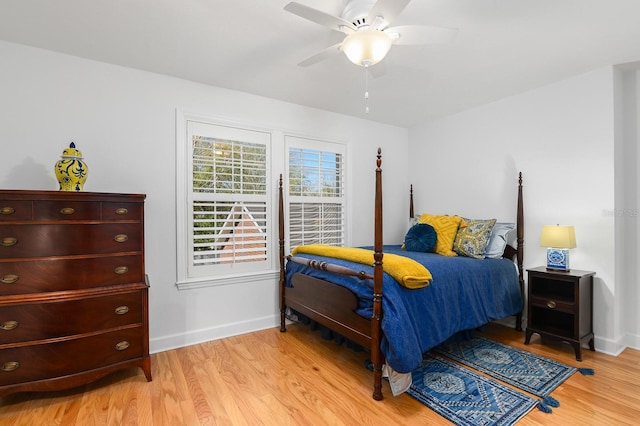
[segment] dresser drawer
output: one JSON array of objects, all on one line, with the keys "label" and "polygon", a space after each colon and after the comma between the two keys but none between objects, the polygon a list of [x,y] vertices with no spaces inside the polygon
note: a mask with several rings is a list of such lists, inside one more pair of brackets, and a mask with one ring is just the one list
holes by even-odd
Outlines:
[{"label": "dresser drawer", "polygon": [[101,212],[100,203],[75,201],[75,200],[63,201],[34,201],[34,220],[46,221],[47,220],[99,220]]},{"label": "dresser drawer", "polygon": [[0,296],[84,289],[140,282],[144,282],[143,261],[141,253],[133,255],[114,255],[86,258],[50,258],[35,260],[0,260]]},{"label": "dresser drawer", "polygon": [[44,344],[40,344],[10,348],[0,350],[0,386],[46,379],[68,375],[107,366],[129,360],[143,357],[143,342],[144,334],[142,325],[86,337]]},{"label": "dresser drawer", "polygon": [[106,202],[102,204],[102,220],[139,220],[142,216],[142,203],[111,202]]},{"label": "dresser drawer", "polygon": [[138,223],[117,223],[76,224],[34,224],[18,225],[0,224],[0,258],[20,258],[110,253],[140,251],[142,244],[142,225]]},{"label": "dresser drawer", "polygon": [[4,306],[0,307],[0,345],[3,344],[34,341],[54,338],[109,329],[122,326],[141,323],[143,312],[142,307],[143,299],[141,290],[134,292],[72,300],[37,303],[29,303]]},{"label": "dresser drawer", "polygon": [[32,201],[8,200],[0,200],[0,222],[7,221],[13,221],[32,220]]}]

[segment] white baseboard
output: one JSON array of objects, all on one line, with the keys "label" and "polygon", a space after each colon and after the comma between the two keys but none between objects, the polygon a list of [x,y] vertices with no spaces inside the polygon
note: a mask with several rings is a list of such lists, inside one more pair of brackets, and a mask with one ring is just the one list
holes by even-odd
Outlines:
[{"label": "white baseboard", "polygon": [[615,340],[603,338],[595,336],[594,341],[595,348],[597,352],[600,352],[615,356],[618,356],[623,350],[627,348],[628,344],[625,344],[625,339],[623,338]]},{"label": "white baseboard", "polygon": [[624,340],[626,346],[633,349],[640,350],[640,335],[634,334],[626,334]]},{"label": "white baseboard", "polygon": [[168,335],[150,339],[150,353],[156,353],[210,341],[257,331],[280,326],[280,319],[279,314],[235,323],[226,324],[219,326],[196,330],[178,334]]}]

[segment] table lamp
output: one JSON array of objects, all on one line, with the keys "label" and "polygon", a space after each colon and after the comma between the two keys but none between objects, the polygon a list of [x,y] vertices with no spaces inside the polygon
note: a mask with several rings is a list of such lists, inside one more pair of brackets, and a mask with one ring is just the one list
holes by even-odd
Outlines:
[{"label": "table lamp", "polygon": [[546,225],[542,229],[540,240],[540,247],[547,247],[547,270],[568,272],[570,271],[569,262],[569,249],[576,248],[576,242],[574,226]]}]

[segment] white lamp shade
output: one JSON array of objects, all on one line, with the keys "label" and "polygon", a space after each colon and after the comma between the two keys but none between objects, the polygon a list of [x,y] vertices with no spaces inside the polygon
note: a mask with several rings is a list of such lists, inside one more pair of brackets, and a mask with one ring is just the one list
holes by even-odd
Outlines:
[{"label": "white lamp shade", "polygon": [[575,233],[573,226],[545,225],[542,229],[540,240],[540,246],[550,248],[556,248],[571,249],[577,247]]},{"label": "white lamp shade", "polygon": [[350,61],[359,66],[367,66],[374,65],[381,61],[386,55],[391,47],[392,41],[390,37],[385,33],[379,30],[361,29],[347,36],[342,43],[341,48]]}]

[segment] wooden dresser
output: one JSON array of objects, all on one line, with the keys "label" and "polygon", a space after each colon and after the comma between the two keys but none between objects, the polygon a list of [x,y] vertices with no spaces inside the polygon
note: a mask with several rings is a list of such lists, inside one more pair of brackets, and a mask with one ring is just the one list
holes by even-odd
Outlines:
[{"label": "wooden dresser", "polygon": [[79,192],[0,190],[0,397],[19,391],[50,391],[82,385],[124,368],[140,367],[149,382],[151,378],[148,338],[148,287],[144,265],[144,195]]}]

